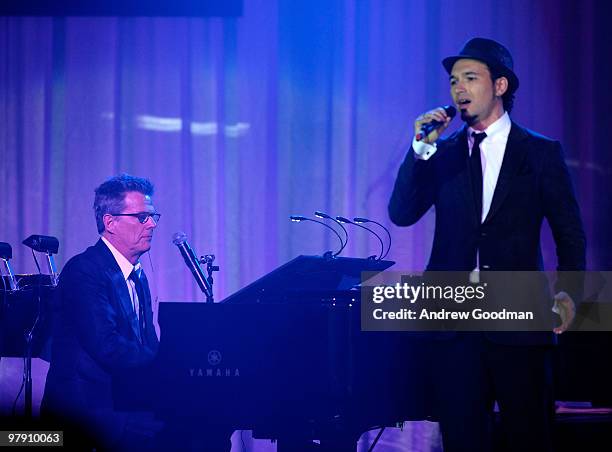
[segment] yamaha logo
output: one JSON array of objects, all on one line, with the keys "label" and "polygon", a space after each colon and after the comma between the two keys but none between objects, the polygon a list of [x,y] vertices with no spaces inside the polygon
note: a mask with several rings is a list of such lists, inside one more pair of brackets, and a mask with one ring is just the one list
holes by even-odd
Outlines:
[{"label": "yamaha logo", "polygon": [[220,352],[216,350],[211,350],[208,354],[208,363],[212,366],[216,366],[220,364],[222,359],[222,356]]},{"label": "yamaha logo", "polygon": [[222,355],[220,351],[216,350],[210,350],[207,355],[208,367],[196,367],[188,369],[189,375],[191,377],[240,377],[240,369],[233,367],[224,368],[218,367],[222,361]]}]

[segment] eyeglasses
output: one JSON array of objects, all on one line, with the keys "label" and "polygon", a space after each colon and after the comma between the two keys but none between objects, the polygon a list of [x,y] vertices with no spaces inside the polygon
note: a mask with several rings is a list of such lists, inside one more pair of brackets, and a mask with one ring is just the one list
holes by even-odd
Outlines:
[{"label": "eyeglasses", "polygon": [[161,214],[157,213],[142,212],[140,213],[125,213],[111,214],[109,215],[116,216],[128,216],[137,218],[138,220],[141,224],[145,224],[148,220],[150,218],[152,218],[156,224],[158,223],[161,216]]}]

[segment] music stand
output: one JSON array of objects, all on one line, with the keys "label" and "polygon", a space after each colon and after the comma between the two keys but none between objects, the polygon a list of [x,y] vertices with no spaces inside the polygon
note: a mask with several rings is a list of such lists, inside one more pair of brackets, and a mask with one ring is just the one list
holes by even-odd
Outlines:
[{"label": "music stand", "polygon": [[344,257],[310,256],[300,255],[246,286],[223,300],[224,303],[253,303],[258,302],[273,294],[307,291],[337,291],[350,289],[361,283],[361,272],[369,272],[373,275],[390,267],[396,262],[392,261]]}]

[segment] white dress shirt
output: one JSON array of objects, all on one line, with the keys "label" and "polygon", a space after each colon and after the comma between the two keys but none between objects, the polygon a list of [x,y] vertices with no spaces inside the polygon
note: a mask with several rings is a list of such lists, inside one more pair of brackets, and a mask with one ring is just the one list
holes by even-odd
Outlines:
[{"label": "white dress shirt", "polygon": [[[484,221],[490,209],[493,196],[499,175],[511,126],[511,121],[506,111],[500,118],[484,130],[487,135],[480,145],[481,156],[481,164],[483,172],[483,189],[482,212],[481,222]],[[423,160],[427,160],[433,156],[437,151],[437,147],[435,143],[432,145],[417,140],[414,137],[412,146],[415,153],[416,158]],[[470,156],[474,140],[472,136],[472,132],[480,133],[484,131],[477,131],[469,127],[467,133],[468,145]]]},{"label": "white dress shirt", "polygon": [[[506,111],[502,116],[483,131],[478,131],[469,127],[467,132],[468,148],[471,156],[474,139],[472,135],[473,132],[480,133],[485,132],[487,135],[480,144],[480,151],[481,165],[483,172],[483,191],[481,224],[485,220],[490,209],[496,185],[498,180],[511,126],[511,121]],[[414,137],[412,145],[416,158],[422,160],[427,160],[433,156],[437,151],[436,142],[432,145],[419,141]],[[479,254],[477,251],[477,263],[476,267],[470,276],[473,282],[477,282],[477,274],[479,267]]]}]

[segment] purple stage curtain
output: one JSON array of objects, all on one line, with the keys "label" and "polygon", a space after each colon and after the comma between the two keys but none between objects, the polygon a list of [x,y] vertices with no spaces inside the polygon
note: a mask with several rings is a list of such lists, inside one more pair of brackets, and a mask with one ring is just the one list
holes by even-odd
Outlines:
[{"label": "purple stage curtain", "polygon": [[[97,240],[92,204],[94,188],[111,175],[123,172],[149,177],[156,185],[155,206],[162,215],[149,257],[142,257],[156,305],[164,301],[199,301],[203,299],[171,240],[174,231],[184,231],[198,254],[214,253],[222,271],[215,276],[215,296],[218,301],[297,255],[318,254],[337,247],[336,238],[314,223],[290,223],[290,214],[312,215],[314,209],[348,217],[368,216],[389,226],[395,240],[389,258],[398,262],[395,269],[422,269],[431,249],[434,215],[432,210],[413,228],[393,228],[385,212],[395,175],[412,138],[412,124],[418,113],[450,102],[448,78],[439,61],[456,52],[470,36],[486,36],[502,41],[512,52],[521,84],[511,118],[527,127],[562,141],[579,197],[588,239],[589,268],[600,269],[612,267],[610,236],[611,118],[610,63],[603,2],[537,1],[333,1],[245,0],[242,18],[60,18],[0,17],[0,240],[13,244],[15,269],[19,274],[36,271],[29,250],[19,243],[30,234],[54,235],[60,239],[59,266]],[[21,361],[3,360],[0,364],[0,411],[8,411],[20,383]],[[352,229],[345,255],[362,256],[378,253],[378,242],[362,230]],[[382,450],[398,450],[431,431],[425,428],[386,442]],[[547,268],[555,268],[554,245],[545,226],[543,251]],[[40,398],[46,367],[37,363],[35,399]]]}]

